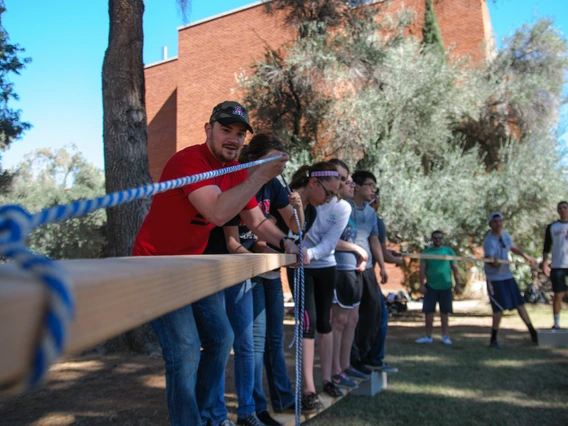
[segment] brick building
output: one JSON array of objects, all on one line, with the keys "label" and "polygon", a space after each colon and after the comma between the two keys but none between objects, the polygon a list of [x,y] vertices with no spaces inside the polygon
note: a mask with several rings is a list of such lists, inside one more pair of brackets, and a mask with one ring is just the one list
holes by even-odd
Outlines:
[{"label": "brick building", "polygon": [[[262,57],[267,45],[274,49],[295,38],[294,30],[283,25],[283,13],[267,14],[261,0],[249,5],[181,27],[178,31],[178,57],[147,65],[145,69],[146,89],[146,103],[148,122],[148,147],[150,171],[153,179],[157,180],[165,163],[171,155],[187,146],[205,142],[203,126],[208,120],[212,107],[223,100],[241,98],[235,76]],[[455,56],[469,56],[478,62],[488,56],[494,39],[486,0],[433,0],[434,8],[446,48],[452,47]],[[393,13],[403,7],[412,8],[416,14],[416,20],[409,30],[411,34],[421,36],[426,0],[391,0],[383,13]]]}]

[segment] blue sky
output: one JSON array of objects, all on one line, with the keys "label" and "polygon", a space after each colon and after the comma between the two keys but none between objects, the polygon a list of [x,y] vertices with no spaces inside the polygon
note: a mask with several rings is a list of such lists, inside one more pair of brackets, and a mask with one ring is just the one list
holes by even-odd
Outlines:
[{"label": "blue sky", "polygon": [[[97,167],[103,168],[101,74],[104,53],[108,42],[108,2],[104,0],[87,1],[61,0],[50,2],[43,0],[5,0],[7,11],[3,16],[3,24],[13,42],[26,49],[25,56],[32,57],[32,62],[17,76],[11,77],[21,101],[12,103],[12,108],[22,109],[22,119],[34,125],[20,140],[13,142],[11,148],[2,154],[2,168],[12,168],[28,153],[36,149],[46,147],[58,148],[72,143]],[[568,0],[488,0],[493,29],[498,40],[510,34],[521,25],[544,16],[554,18],[556,27],[566,36],[568,32]],[[146,0],[146,9],[144,17],[144,61],[148,64],[161,60],[162,46],[168,46],[168,57],[177,56],[177,27],[184,25],[176,0]],[[252,3],[252,0],[193,0],[187,21],[192,22]]]}]

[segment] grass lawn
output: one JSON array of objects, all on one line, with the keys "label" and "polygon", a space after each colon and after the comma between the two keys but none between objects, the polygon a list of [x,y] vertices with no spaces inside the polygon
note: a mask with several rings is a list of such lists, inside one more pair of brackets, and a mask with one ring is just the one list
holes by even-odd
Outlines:
[{"label": "grass lawn", "polygon": [[[417,345],[414,340],[424,334],[422,314],[415,310],[390,321],[386,362],[400,369],[398,374],[389,375],[388,389],[373,397],[348,396],[307,423],[309,426],[390,425],[568,425],[568,350],[537,347],[531,343],[525,326],[515,312],[504,316],[499,337],[503,350],[487,349],[491,320],[489,306],[482,304],[450,318],[452,347],[440,344],[439,322],[435,321],[434,337],[439,339],[430,345]],[[528,311],[536,328],[550,328],[552,323],[551,306],[529,305]],[[564,327],[568,325],[568,315],[565,310]]]},{"label": "grass lawn", "polygon": [[[434,337],[438,339],[434,344],[422,346],[413,342],[423,334],[423,317],[416,303],[405,315],[390,320],[386,362],[399,368],[401,372],[389,376],[388,389],[373,397],[358,397],[349,395],[305,424],[312,426],[389,425],[527,425],[533,426],[568,425],[568,349],[554,349],[534,346],[530,341],[526,328],[515,313],[508,314],[503,320],[500,337],[504,350],[487,349],[491,319],[488,303],[459,302],[455,304],[456,313],[450,320],[453,347],[439,344],[439,328],[435,329]],[[46,383],[37,389],[15,397],[0,398],[0,426],[166,426],[170,424],[166,407],[164,369],[161,357],[123,353],[101,355],[94,352],[65,358],[54,365]],[[237,403],[233,380],[233,362],[231,358],[227,367],[225,400],[232,419],[236,420],[235,412]],[[552,322],[551,307],[530,305],[529,311],[536,328],[550,328]],[[286,320],[286,352],[289,377],[294,378],[293,349],[288,348],[294,326]],[[321,383],[319,362],[316,358],[316,386]],[[563,315],[563,326],[568,329],[568,308]]]}]

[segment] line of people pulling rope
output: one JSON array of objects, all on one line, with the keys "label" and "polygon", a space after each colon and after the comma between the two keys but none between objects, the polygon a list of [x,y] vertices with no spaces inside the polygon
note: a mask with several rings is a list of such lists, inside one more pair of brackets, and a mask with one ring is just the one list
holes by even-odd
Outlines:
[{"label": "line of people pulling rope", "polygon": [[[279,271],[271,271],[158,318],[151,323],[162,349],[166,372],[166,400],[172,425],[231,426],[224,399],[226,363],[233,348],[238,425],[280,425],[268,412],[269,398],[273,412],[318,410],[322,407],[314,381],[315,336],[317,332],[324,392],[333,397],[342,396],[342,388],[357,388],[356,380],[368,380],[373,369],[392,373],[398,371],[384,362],[388,317],[385,301],[373,268],[378,262],[382,284],[388,280],[384,261],[401,265],[403,260],[386,250],[385,226],[374,210],[380,202],[375,175],[366,171],[357,171],[351,176],[348,166],[338,159],[300,167],[293,175],[289,193],[277,178],[284,170],[288,158],[280,141],[271,134],[256,134],[243,149],[246,132],[253,132],[246,109],[236,102],[226,101],[216,106],[204,127],[206,142],[187,148],[173,155],[164,167],[160,182],[221,168],[282,154],[280,159],[243,171],[232,173],[156,195],[135,240],[133,256],[286,252],[299,255],[299,233],[303,235],[304,298],[302,353],[302,387],[301,408],[297,404],[287,372],[284,351],[284,315],[283,292]],[[435,291],[435,276],[444,276],[451,261],[424,261],[421,271],[428,279],[427,296],[442,300]],[[486,241],[486,255],[501,258],[514,246],[507,233]],[[496,278],[504,277],[508,265],[496,265],[498,276],[492,278],[497,328],[501,310],[515,308],[502,299]],[[441,247],[441,232],[433,234],[434,248]],[[268,385],[268,399],[263,389],[263,364]],[[292,290],[294,266],[287,271]],[[451,309],[441,302],[445,317]],[[491,217],[490,224],[497,222],[498,217]]]}]

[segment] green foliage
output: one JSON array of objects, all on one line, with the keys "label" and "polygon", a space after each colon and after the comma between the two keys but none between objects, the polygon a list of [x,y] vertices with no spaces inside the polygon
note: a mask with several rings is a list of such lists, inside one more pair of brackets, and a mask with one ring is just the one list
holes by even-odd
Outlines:
[{"label": "green foliage", "polygon": [[20,72],[31,59],[27,58],[20,59],[18,55],[25,51],[17,44],[11,44],[7,33],[2,25],[2,15],[6,10],[3,0],[0,0],[0,151],[4,149],[15,139],[21,136],[23,132],[31,127],[29,123],[20,121],[20,111],[11,109],[8,105],[9,99],[17,100],[18,96],[14,91],[13,83],[9,81],[8,77],[9,73],[19,74]]},{"label": "green foliage", "polygon": [[[86,161],[81,154],[77,152],[75,147],[58,149],[41,149],[27,155],[16,169],[6,194],[0,195],[0,204],[20,204],[31,213],[35,213],[45,208],[68,203],[76,200],[93,198],[104,194],[104,181],[102,172]],[[104,228],[107,213],[103,210],[99,210],[87,216],[44,225],[31,233],[28,243],[31,249],[55,259],[94,258],[101,257],[106,243]]]},{"label": "green foliage", "polygon": [[464,142],[466,149],[476,149],[484,158],[488,170],[499,166],[499,151],[502,146],[512,140],[530,143],[547,138],[549,133],[557,128],[560,108],[566,101],[563,91],[568,63],[567,42],[555,28],[552,20],[544,18],[530,25],[523,25],[510,37],[505,39],[501,50],[481,67],[476,74],[472,73],[471,78],[472,86],[485,94],[484,107],[472,116],[468,116],[456,129]]},{"label": "green foliage", "polygon": [[426,0],[425,14],[424,18],[423,29],[423,44],[433,46],[442,56],[445,55],[445,49],[440,29],[435,12],[433,7],[432,0]]},{"label": "green foliage", "polygon": [[353,168],[366,168],[378,176],[383,200],[382,213],[389,230],[389,240],[402,244],[404,250],[423,250],[433,229],[442,229],[446,234],[446,243],[459,254],[468,254],[481,245],[488,230],[486,219],[490,212],[501,211],[507,220],[506,227],[520,247],[537,257],[541,249],[544,225],[555,218],[555,204],[565,198],[566,170],[561,166],[558,139],[558,111],[563,102],[562,90],[568,65],[566,42],[547,19],[520,28],[504,45],[501,51],[484,63],[475,65],[462,60],[440,61],[439,47],[404,34],[413,14],[405,10],[394,16],[382,15],[379,23],[363,5],[356,19],[347,19],[329,31],[327,21],[309,20],[302,23],[302,32],[295,42],[281,48],[279,52],[269,51],[265,58],[254,65],[252,75],[241,75],[240,82],[247,92],[246,102],[257,119],[256,126],[263,130],[273,131],[286,142],[293,166],[334,156],[343,159]]}]

